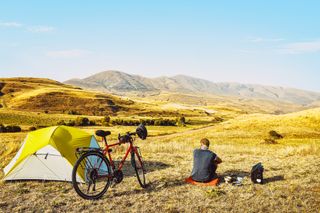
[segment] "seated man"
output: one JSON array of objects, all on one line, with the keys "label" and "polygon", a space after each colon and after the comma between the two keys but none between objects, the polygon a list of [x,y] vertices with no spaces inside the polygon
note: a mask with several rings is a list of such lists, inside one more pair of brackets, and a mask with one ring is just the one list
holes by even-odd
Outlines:
[{"label": "seated man", "polygon": [[210,143],[208,139],[204,138],[200,141],[201,145],[200,149],[195,149],[193,153],[194,157],[193,168],[191,176],[194,181],[201,182],[209,182],[218,176],[216,174],[217,165],[221,163],[222,161],[216,154],[209,150],[208,150]]}]

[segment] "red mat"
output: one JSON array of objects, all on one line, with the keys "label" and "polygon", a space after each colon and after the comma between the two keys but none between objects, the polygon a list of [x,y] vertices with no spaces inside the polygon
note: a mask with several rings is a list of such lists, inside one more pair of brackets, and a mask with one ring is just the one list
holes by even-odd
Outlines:
[{"label": "red mat", "polygon": [[219,179],[217,178],[212,180],[212,181],[204,183],[200,182],[198,182],[194,181],[191,177],[187,178],[185,180],[186,183],[194,184],[192,185],[205,186],[215,186],[219,183]]}]

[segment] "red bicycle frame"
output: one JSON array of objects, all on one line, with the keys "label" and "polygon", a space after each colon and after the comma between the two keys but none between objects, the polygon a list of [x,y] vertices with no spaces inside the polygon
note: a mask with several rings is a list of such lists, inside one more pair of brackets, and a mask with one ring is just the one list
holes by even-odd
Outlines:
[{"label": "red bicycle frame", "polygon": [[[106,157],[106,153],[108,153],[108,158],[110,162],[111,166],[114,172],[115,169],[115,166],[112,158],[111,155],[112,150],[110,149],[111,147],[123,144],[122,142],[119,142],[112,144],[109,145],[107,142],[106,138],[103,137],[103,141],[105,144],[105,150],[104,148],[103,153]],[[131,151],[135,152],[137,154],[139,162],[142,164],[141,157],[140,159],[140,154],[138,153],[136,148],[133,145],[133,141],[131,141],[130,140],[128,149],[126,151],[125,156],[124,156],[119,164],[117,169],[120,170],[121,170],[128,155]]]}]

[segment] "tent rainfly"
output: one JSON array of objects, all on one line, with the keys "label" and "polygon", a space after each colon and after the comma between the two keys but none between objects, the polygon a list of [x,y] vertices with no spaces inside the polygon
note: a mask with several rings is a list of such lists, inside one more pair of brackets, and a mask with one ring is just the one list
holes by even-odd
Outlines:
[{"label": "tent rainfly", "polygon": [[77,158],[75,154],[76,148],[81,147],[93,147],[98,148],[99,146],[94,136],[82,130],[76,128],[64,126],[55,126],[41,129],[28,133],[20,149],[12,160],[4,169],[4,180],[44,180],[67,181],[72,181],[72,170]]}]

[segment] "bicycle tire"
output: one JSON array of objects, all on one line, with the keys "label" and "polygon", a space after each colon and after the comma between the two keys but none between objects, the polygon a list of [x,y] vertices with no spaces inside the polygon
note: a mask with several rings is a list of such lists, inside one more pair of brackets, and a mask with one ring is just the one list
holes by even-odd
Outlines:
[{"label": "bicycle tire", "polygon": [[[91,159],[95,157],[101,159],[101,164],[102,162],[104,163],[104,167],[106,167],[107,172],[111,173],[109,160],[101,153],[99,152],[91,151],[85,153],[79,157],[79,158],[76,162],[73,168],[72,175],[72,181],[73,187],[78,195],[83,198],[85,199],[92,200],[101,198],[106,192],[108,189],[111,183],[111,177],[107,177],[107,179],[103,188],[98,194],[90,195],[84,192],[80,189],[79,184],[82,184],[78,181],[77,180],[77,176],[78,172],[77,171],[80,167],[81,165],[82,169],[83,167],[84,173],[88,170],[89,172],[89,169],[85,166],[86,168],[84,169],[82,164],[85,159],[89,157],[91,157]],[[91,184],[92,183],[88,183],[86,182],[88,181],[84,180],[87,185],[89,184],[88,189],[89,191]],[[89,175],[91,175],[96,168],[91,168],[91,172]],[[93,191],[95,191],[96,184],[94,181]],[[89,163],[86,160],[86,164],[90,165],[91,164],[89,160]],[[99,175],[99,171],[98,169],[98,173]],[[83,174],[86,175],[87,175],[87,174]]]},{"label": "bicycle tire", "polygon": [[133,148],[135,149],[131,152],[131,162],[134,169],[136,173],[136,176],[140,185],[142,188],[146,188],[147,187],[145,174],[146,172],[146,170],[140,153],[139,153],[137,148]]}]

